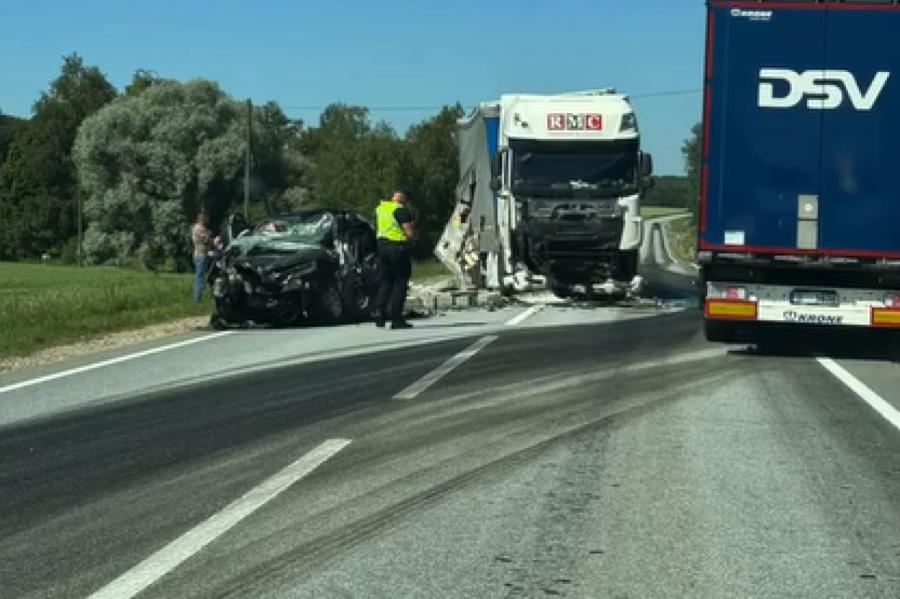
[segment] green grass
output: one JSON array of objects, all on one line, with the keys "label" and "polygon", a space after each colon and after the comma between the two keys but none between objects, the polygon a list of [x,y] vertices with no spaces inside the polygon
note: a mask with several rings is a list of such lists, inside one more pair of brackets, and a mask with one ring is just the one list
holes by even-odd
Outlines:
[{"label": "green grass", "polygon": [[160,274],[105,267],[83,268],[22,263],[0,263],[0,357],[25,355],[46,347],[82,340],[105,333],[169,321],[177,318],[208,313],[208,304],[195,305],[191,298],[192,276],[183,274]]},{"label": "green grass", "polygon": [[697,232],[697,225],[690,217],[673,221],[668,223],[669,233],[669,240],[671,249],[676,258],[682,261],[689,262],[693,262],[696,258]]},{"label": "green grass", "polygon": [[684,208],[657,206],[651,206],[641,205],[641,216],[646,219],[656,218],[686,213],[687,212]]},{"label": "green grass", "polygon": [[427,281],[452,277],[452,273],[440,262],[436,260],[413,262],[413,273],[412,280],[419,283]]}]

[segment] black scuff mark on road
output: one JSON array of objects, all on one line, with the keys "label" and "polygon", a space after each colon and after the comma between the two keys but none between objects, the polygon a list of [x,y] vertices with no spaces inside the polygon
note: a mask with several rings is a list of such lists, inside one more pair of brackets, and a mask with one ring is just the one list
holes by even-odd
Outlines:
[{"label": "black scuff mark on road", "polygon": [[[427,490],[295,547],[290,551],[239,572],[210,592],[215,596],[230,597],[252,596],[261,587],[287,572],[295,581],[304,579],[333,563],[349,550],[370,541],[372,537],[389,532],[414,514],[438,504],[460,490],[506,475],[512,469],[536,460],[548,451],[579,439],[605,437],[607,430],[617,429],[622,422],[641,417],[669,398],[668,394],[664,397],[598,418],[579,427],[497,459],[448,480]],[[565,577],[575,580],[568,565],[573,564],[581,551],[572,540],[578,527],[572,523],[578,518],[571,518],[568,524],[563,522],[553,540],[546,533],[526,558],[521,556],[521,551],[512,551],[500,554],[510,558],[511,562],[494,561],[494,565],[509,567],[509,597],[533,597],[556,578]],[[536,566],[525,568],[514,565],[528,562],[530,557],[540,559]],[[561,548],[553,560],[548,559],[549,553],[543,550],[550,546]],[[594,493],[582,494],[582,501],[594,501]],[[586,474],[591,466],[581,465],[581,473]],[[345,510],[346,506],[336,505],[333,510]],[[252,546],[244,550],[252,552]],[[533,578],[538,572],[541,578]]]},{"label": "black scuff mark on road", "polygon": [[608,440],[614,426],[598,430],[586,431],[574,438],[574,448],[566,454],[565,462],[553,464],[551,490],[542,495],[540,510],[544,515],[539,521],[537,530],[530,544],[519,548],[520,560],[530,559],[532,566],[524,571],[519,569],[507,571],[503,585],[511,591],[505,596],[510,599],[522,597],[547,596],[565,596],[570,592],[578,594],[579,586],[574,574],[584,556],[584,546],[592,546],[588,537],[596,532],[592,524],[593,507],[601,497],[605,484],[605,464]]}]

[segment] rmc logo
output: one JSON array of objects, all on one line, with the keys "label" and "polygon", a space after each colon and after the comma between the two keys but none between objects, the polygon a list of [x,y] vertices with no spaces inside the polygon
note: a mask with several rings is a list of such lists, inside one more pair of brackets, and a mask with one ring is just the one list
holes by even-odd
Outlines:
[{"label": "rmc logo", "polygon": [[[799,73],[788,69],[762,68],[760,72],[760,79],[758,97],[758,106],[762,108],[788,109],[796,106],[806,99],[807,108],[828,110],[838,108],[844,103],[845,93],[853,107],[859,111],[868,111],[872,109],[880,96],[890,76],[890,72],[878,72],[864,93],[851,72],[840,70],[810,70]],[[776,90],[776,83],[780,83],[779,90]]]},{"label": "rmc logo", "polygon": [[602,115],[598,114],[574,114],[552,113],[547,115],[547,129],[553,131],[601,131],[603,127],[603,122]]}]

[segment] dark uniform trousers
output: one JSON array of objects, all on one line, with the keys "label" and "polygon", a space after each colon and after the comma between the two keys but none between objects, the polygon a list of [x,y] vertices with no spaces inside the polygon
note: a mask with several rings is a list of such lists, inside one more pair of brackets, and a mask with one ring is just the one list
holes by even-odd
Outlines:
[{"label": "dark uniform trousers", "polygon": [[412,268],[410,246],[406,243],[393,242],[385,239],[378,239],[378,259],[380,283],[376,303],[380,318],[394,322],[403,322],[403,311]]}]

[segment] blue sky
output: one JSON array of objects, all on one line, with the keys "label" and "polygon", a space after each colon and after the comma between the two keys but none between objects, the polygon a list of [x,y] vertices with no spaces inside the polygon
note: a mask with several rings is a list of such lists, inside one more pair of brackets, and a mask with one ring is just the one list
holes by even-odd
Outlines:
[{"label": "blue sky", "polygon": [[658,174],[682,173],[680,145],[700,113],[701,93],[641,98],[641,94],[673,90],[696,90],[701,84],[704,22],[702,0],[456,0],[449,2],[426,0],[161,1],[143,2],[105,0],[52,1],[0,0],[3,28],[0,38],[0,111],[26,116],[34,100],[58,71],[62,56],[74,51],[102,69],[117,88],[126,85],[135,69],[144,68],[175,79],[212,78],[235,97],[278,102],[293,116],[315,123],[319,108],[335,100],[380,107],[435,107],[414,111],[373,111],[373,118],[389,120],[399,131],[436,111],[440,105],[458,100],[465,106],[509,92],[553,92],[611,86],[634,96],[646,148],[654,154]]}]

